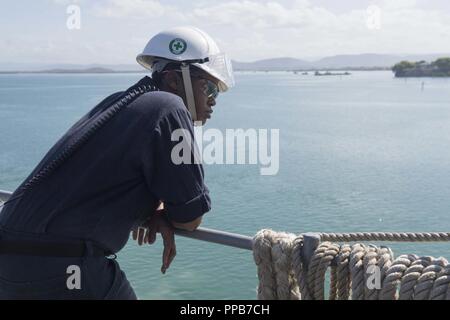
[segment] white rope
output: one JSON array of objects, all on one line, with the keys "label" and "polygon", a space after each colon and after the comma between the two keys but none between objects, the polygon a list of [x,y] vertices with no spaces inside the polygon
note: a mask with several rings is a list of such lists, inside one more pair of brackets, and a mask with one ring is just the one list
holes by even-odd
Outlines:
[{"label": "white rope", "polygon": [[258,267],[259,286],[258,287],[258,299],[265,300],[282,300],[299,299],[299,289],[295,279],[294,271],[292,268],[292,253],[295,242],[295,236],[291,234],[281,233],[277,233],[270,230],[263,230],[255,236],[254,247],[254,259]]},{"label": "white rope", "polygon": [[[258,299],[271,299],[286,300],[290,299],[319,300],[325,299],[325,281],[327,272],[330,272],[329,294],[328,299],[335,300],[450,300],[450,265],[445,258],[421,257],[414,255],[402,255],[395,259],[391,248],[380,246],[368,245],[357,243],[352,245],[329,242],[322,242],[315,250],[306,268],[305,261],[301,258],[304,248],[303,237],[285,233],[278,233],[271,230],[262,230],[255,236],[253,250],[255,262],[257,266],[259,282],[258,291]],[[410,239],[414,241],[443,241],[447,237],[447,233],[412,234],[374,233],[352,234],[364,239],[375,237],[381,239],[385,237],[399,241]],[[343,239],[355,239],[349,234],[344,234]],[[336,234],[332,234],[331,238],[336,238]],[[323,233],[320,238],[327,238]],[[343,234],[339,234],[338,238],[342,238]]]}]

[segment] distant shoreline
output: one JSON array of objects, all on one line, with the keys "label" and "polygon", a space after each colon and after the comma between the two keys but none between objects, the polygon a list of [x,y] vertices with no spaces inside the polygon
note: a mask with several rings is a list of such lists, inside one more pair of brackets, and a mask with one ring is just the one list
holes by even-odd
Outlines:
[{"label": "distant shoreline", "polygon": [[[391,70],[392,66],[401,61],[433,61],[442,57],[450,56],[450,53],[418,54],[384,54],[364,53],[362,54],[343,54],[331,56],[326,56],[317,60],[306,60],[289,57],[278,57],[246,62],[232,60],[233,69],[236,71],[259,72],[307,72],[362,71],[378,71]],[[0,74],[85,74],[148,73],[148,71],[132,63],[128,64],[120,63],[111,64],[95,63],[83,64],[63,63],[41,64],[34,62],[30,63],[24,62],[0,62]]]},{"label": "distant shoreline", "polygon": [[59,70],[46,70],[32,71],[28,70],[18,71],[0,71],[0,74],[99,74],[134,73],[148,73],[148,71],[144,70],[137,70],[131,71],[133,70],[125,71],[127,70],[121,71],[110,70],[104,69],[100,70],[84,69],[66,69],[62,70],[57,69]]},{"label": "distant shoreline", "polygon": [[[0,74],[119,74],[142,73],[148,73],[148,70],[127,70],[119,71],[107,69],[59,69],[43,70],[33,71],[29,70],[13,71],[0,71]],[[301,72],[315,72],[338,71],[389,71],[390,68],[379,67],[367,68],[363,67],[359,68],[351,67],[353,68],[322,68],[306,69],[266,70],[254,69],[256,70],[246,69],[235,69],[236,72]]]}]

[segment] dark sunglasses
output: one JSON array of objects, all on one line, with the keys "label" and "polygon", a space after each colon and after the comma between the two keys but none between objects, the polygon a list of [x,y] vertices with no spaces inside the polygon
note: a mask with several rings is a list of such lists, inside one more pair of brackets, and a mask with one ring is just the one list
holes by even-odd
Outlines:
[{"label": "dark sunglasses", "polygon": [[[191,74],[191,77],[194,78],[206,81],[206,83],[204,87],[203,92],[207,97],[209,99],[211,98],[216,100],[220,92],[219,88],[213,81],[206,79],[199,75],[193,74]],[[178,73],[180,73],[182,72],[178,70],[174,70]]]},{"label": "dark sunglasses", "polygon": [[207,79],[202,79],[206,81],[206,85],[203,92],[208,98],[208,99],[212,98],[215,99],[218,97],[219,93],[219,89],[217,85],[213,82]]}]

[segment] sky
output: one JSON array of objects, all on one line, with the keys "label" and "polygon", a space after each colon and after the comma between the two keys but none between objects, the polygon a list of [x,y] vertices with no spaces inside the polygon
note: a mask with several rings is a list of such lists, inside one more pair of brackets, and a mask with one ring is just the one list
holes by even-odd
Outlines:
[{"label": "sky", "polygon": [[[260,59],[279,57],[291,57],[309,60],[340,54],[380,53],[385,54],[421,54],[450,52],[450,0],[300,0],[258,1],[254,0],[232,1],[201,0],[195,1],[163,0],[0,0],[0,65],[29,63],[50,64],[135,64],[135,56],[140,53],[150,38],[161,30],[176,26],[192,25],[203,29],[216,40],[220,48],[237,61],[252,61]],[[79,11],[79,20],[74,14],[73,7]]]}]

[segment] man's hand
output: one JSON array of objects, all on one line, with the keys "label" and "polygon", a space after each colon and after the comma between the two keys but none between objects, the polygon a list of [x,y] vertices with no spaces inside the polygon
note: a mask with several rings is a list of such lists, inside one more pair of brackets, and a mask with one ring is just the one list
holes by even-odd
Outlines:
[{"label": "man's hand", "polygon": [[154,215],[142,225],[133,231],[132,234],[133,240],[137,240],[139,245],[146,244],[152,244],[155,242],[157,233],[161,233],[163,240],[164,250],[163,252],[161,272],[164,274],[169,267],[171,263],[176,255],[176,249],[174,233],[174,229],[170,223],[166,218],[164,210],[157,210]]},{"label": "man's hand", "polygon": [[190,222],[184,223],[171,222],[174,228],[175,227],[177,229],[186,230],[191,232],[196,230],[200,225],[202,221],[202,216],[201,216]]}]

